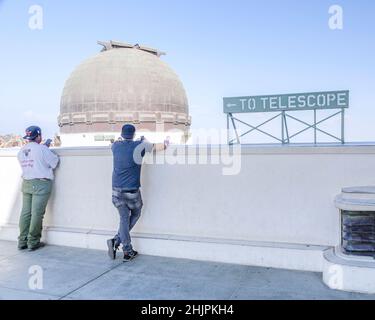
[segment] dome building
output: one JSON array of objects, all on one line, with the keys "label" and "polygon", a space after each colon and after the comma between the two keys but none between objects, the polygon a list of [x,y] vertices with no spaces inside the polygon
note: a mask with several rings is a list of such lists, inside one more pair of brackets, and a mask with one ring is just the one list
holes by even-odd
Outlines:
[{"label": "dome building", "polygon": [[158,50],[137,45],[108,41],[110,42],[97,42],[103,46],[103,50],[98,54],[84,61],[75,69],[67,80],[61,98],[60,113],[58,121],[62,146],[75,146],[108,145],[110,140],[116,140],[120,135],[122,126],[127,122],[136,126],[138,137],[143,135],[152,142],[162,142],[168,135],[173,143],[185,143],[188,137],[191,121],[186,93],[181,82],[176,74],[160,57],[163,53]]}]

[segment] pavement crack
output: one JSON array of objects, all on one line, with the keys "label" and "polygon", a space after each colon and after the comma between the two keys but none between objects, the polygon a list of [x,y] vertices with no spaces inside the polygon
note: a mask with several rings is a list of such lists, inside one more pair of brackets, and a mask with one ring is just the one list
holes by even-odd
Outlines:
[{"label": "pavement crack", "polygon": [[236,294],[240,289],[242,287],[243,281],[247,276],[249,272],[249,268],[247,268],[245,273],[242,275],[241,276],[238,284],[234,290],[233,291],[231,295],[228,300],[234,300]]},{"label": "pavement crack", "polygon": [[117,268],[122,265],[122,263],[118,263],[117,265],[102,273],[86,282],[80,286],[71,291],[64,295],[59,298],[58,300],[61,300],[67,297],[75,292],[76,292],[86,286],[95,281],[101,277],[116,269]]}]

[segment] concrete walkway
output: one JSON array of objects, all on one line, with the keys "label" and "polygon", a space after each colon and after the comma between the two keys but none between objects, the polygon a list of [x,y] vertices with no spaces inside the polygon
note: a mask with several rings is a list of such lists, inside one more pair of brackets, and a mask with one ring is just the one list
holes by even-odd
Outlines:
[{"label": "concrete walkway", "polygon": [[[122,262],[121,256],[115,261],[111,261],[103,251],[89,250],[64,247],[49,246],[34,252],[18,251],[15,242],[0,241],[0,299],[152,299],[211,299],[215,300],[242,299],[375,299],[375,295],[373,296],[341,292],[328,289],[321,281],[321,274],[225,264],[148,256],[141,255],[131,262],[127,263]],[[42,285],[43,289],[31,290],[30,286]],[[43,276],[36,282],[38,270],[42,270]]]}]

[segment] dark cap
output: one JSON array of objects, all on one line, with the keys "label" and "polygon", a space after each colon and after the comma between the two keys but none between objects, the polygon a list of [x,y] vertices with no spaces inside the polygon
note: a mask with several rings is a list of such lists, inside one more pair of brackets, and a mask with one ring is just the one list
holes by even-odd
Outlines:
[{"label": "dark cap", "polygon": [[37,126],[29,126],[25,131],[26,135],[22,138],[31,141],[36,139],[40,134],[41,136],[41,129]]},{"label": "dark cap", "polygon": [[121,136],[125,139],[132,139],[134,136],[136,129],[133,125],[130,124],[126,124],[122,127],[122,131]]}]

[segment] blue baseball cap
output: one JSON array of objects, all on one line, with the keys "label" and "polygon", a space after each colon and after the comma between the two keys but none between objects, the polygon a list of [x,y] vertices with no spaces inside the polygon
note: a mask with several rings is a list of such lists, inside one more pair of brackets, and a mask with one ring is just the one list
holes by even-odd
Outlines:
[{"label": "blue baseball cap", "polygon": [[132,139],[134,136],[136,129],[133,125],[130,124],[126,124],[122,127],[122,131],[121,136],[125,139]]},{"label": "blue baseball cap", "polygon": [[41,136],[41,129],[37,126],[29,126],[25,131],[26,135],[22,138],[31,141],[36,139],[40,134]]}]

